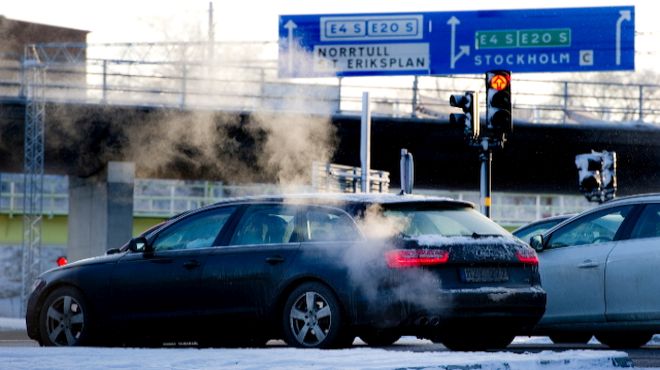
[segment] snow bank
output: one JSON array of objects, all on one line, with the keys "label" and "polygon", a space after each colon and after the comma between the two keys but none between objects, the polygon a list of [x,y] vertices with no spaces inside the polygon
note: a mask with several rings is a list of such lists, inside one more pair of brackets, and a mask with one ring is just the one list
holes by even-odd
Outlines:
[{"label": "snow bank", "polygon": [[6,318],[0,317],[0,332],[13,331],[26,331],[26,323],[24,318]]},{"label": "snow bank", "polygon": [[356,348],[341,350],[305,350],[290,348],[243,349],[205,349],[183,348],[148,349],[84,348],[0,348],[0,369],[24,370],[67,369],[171,369],[260,369],[288,370],[295,369],[363,369],[368,370],[403,369],[477,369],[486,370],[505,369],[514,370],[518,369],[531,370],[609,369],[632,365],[626,353],[611,351],[576,351],[528,353],[520,354],[505,352],[490,353],[482,352],[463,353],[459,352],[407,352],[391,350],[364,348]]}]

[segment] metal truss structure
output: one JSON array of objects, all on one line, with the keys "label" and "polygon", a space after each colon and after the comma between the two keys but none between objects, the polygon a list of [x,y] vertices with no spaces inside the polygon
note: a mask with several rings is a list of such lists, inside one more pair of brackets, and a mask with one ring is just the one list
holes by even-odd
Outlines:
[{"label": "metal truss structure", "polygon": [[25,312],[29,289],[41,270],[40,254],[41,240],[41,231],[43,212],[44,141],[45,105],[44,88],[45,68],[35,48],[26,48],[23,63],[25,83],[24,89],[26,102],[26,107],[24,145],[24,187],[23,210],[22,273],[21,297],[22,309]]}]

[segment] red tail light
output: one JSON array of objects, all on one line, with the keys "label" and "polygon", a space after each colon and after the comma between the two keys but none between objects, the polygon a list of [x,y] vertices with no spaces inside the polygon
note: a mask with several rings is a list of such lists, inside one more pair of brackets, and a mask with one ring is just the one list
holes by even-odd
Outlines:
[{"label": "red tail light", "polygon": [[390,268],[402,268],[423,266],[436,265],[446,263],[449,258],[449,252],[445,250],[429,249],[396,249],[386,253],[386,257],[387,263]]},{"label": "red tail light", "polygon": [[67,264],[68,263],[68,259],[66,257],[62,256],[61,256],[56,259],[57,266],[63,266]]},{"label": "red tail light", "polygon": [[538,265],[539,262],[538,257],[535,251],[531,249],[522,249],[517,251],[516,250],[516,255],[519,261],[525,264],[536,265]]}]

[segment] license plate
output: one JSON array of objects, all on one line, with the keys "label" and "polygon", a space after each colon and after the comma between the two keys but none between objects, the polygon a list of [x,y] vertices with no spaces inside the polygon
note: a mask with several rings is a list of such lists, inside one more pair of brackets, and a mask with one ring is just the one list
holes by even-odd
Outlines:
[{"label": "license plate", "polygon": [[470,267],[465,268],[461,269],[461,279],[465,282],[504,282],[509,280],[507,269],[503,268],[471,267]]}]

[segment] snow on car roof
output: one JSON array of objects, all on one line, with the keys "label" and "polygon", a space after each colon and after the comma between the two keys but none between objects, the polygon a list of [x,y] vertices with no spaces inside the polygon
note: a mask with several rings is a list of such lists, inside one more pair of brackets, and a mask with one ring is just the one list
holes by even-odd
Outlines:
[{"label": "snow on car roof", "polygon": [[472,203],[464,201],[456,200],[446,197],[407,194],[403,195],[384,193],[304,193],[300,194],[288,194],[270,195],[248,196],[223,199],[214,205],[244,202],[262,202],[266,201],[281,202],[298,202],[331,203],[364,203],[393,204],[405,203],[438,202],[449,203],[471,207],[475,207]]}]

